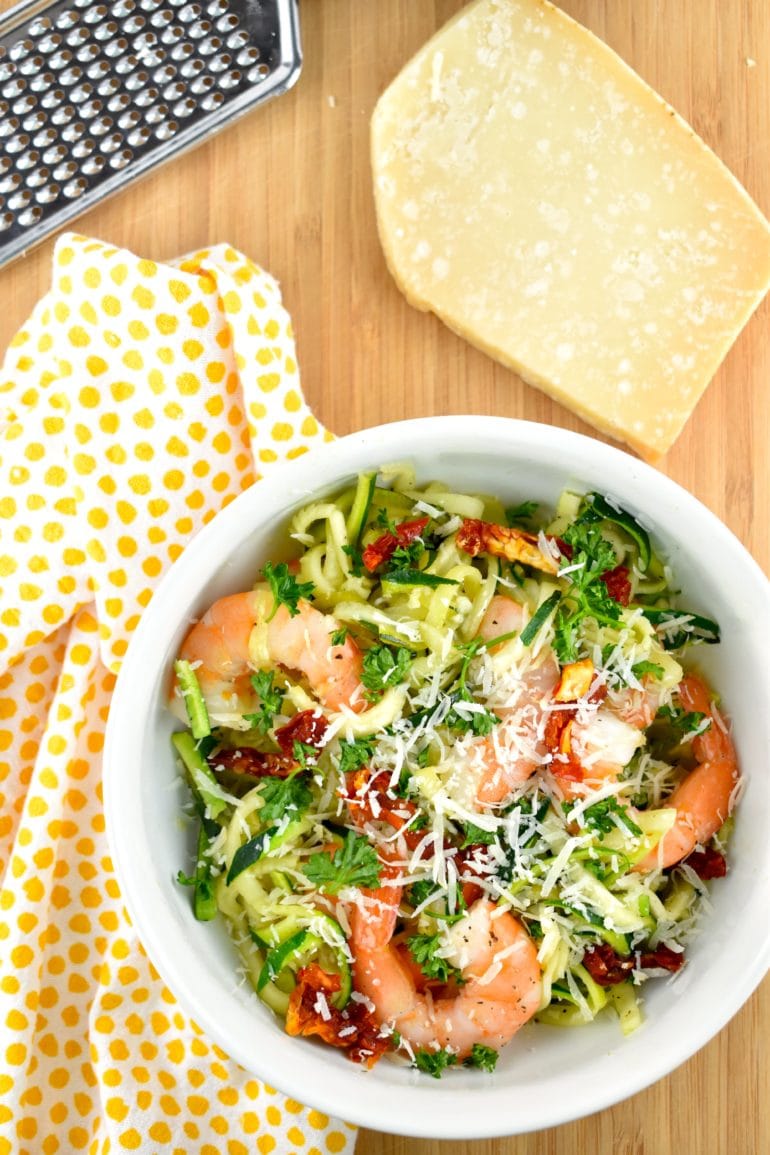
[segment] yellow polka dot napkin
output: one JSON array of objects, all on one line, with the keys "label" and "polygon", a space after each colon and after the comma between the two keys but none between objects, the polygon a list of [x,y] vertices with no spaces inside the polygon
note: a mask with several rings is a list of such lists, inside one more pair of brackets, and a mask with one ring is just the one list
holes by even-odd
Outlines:
[{"label": "yellow polka dot napkin", "polygon": [[197,530],[270,467],[328,438],[308,409],[300,389],[290,322],[274,279],[231,248],[219,246],[166,266],[84,237],[66,234],[55,247],[52,288],[11,344],[0,378],[0,867],[4,882],[0,897],[0,1155],[43,1155],[131,1151],[207,1155],[350,1153],[355,1130],[287,1098],[239,1068],[182,1011],[142,950],[123,905],[107,847],[101,796],[101,750],[115,677],[135,627],[159,580]]}]

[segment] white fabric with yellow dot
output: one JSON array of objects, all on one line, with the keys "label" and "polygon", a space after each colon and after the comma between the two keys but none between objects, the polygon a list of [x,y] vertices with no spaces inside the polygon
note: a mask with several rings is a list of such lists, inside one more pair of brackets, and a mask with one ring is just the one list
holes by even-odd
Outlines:
[{"label": "white fabric with yellow dot", "polygon": [[142,950],[124,909],[106,843],[101,794],[101,752],[111,693],[129,638],[161,577],[197,530],[276,462],[295,457],[331,436],[318,426],[301,394],[290,322],[274,279],[226,245],[195,253],[172,267],[72,233],[56,244],[52,288],[9,348],[0,380],[0,872],[0,1155],[43,1155],[129,1151],[207,1155],[352,1152],[355,1129],[292,1101],[238,1067],[184,1014]]}]

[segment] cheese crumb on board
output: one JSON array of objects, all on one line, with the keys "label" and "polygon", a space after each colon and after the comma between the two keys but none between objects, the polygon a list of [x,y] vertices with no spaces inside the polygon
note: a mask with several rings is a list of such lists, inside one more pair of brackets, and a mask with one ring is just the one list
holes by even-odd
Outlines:
[{"label": "cheese crumb on board", "polygon": [[732,343],[770,286],[770,227],[742,187],[690,127],[605,44],[545,0],[479,0],[466,8],[421,49],[380,98],[371,121],[373,174],[380,237],[391,272],[412,305],[436,313],[449,327],[608,434],[654,461],[670,448]]}]

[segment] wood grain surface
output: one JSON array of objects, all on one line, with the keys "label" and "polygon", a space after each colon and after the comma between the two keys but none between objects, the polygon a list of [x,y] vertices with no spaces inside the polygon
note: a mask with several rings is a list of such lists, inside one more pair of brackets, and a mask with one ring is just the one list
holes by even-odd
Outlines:
[{"label": "wood grain surface", "polygon": [[[581,421],[454,336],[434,318],[409,308],[386,272],[376,232],[370,179],[368,125],[375,99],[414,51],[461,6],[461,0],[301,0],[305,64],[295,90],[250,115],[205,145],[81,218],[76,228],[158,260],[224,239],[246,252],[278,277],[295,324],[305,393],[322,421],[338,434],[401,417],[468,412],[522,417],[592,434]],[[603,38],[678,110],[733,171],[767,215],[770,211],[770,0],[560,0],[563,8]],[[662,1082],[609,1110],[579,1122],[527,1136],[481,1142],[420,1141],[362,1132],[358,1155],[760,1155],[770,1151],[770,1069],[766,1044],[770,1031],[770,984],[767,980],[727,1028],[697,1055]],[[701,499],[733,530],[767,573],[770,569],[770,303],[766,300],[739,338],[662,469]],[[47,287],[52,241],[0,273],[0,347],[5,345]]]}]

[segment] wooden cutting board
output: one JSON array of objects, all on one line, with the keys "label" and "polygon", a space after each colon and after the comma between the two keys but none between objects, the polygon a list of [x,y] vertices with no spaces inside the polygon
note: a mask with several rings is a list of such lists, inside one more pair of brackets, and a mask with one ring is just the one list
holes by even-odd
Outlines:
[{"label": "wooden cutting board", "polygon": [[[305,392],[319,417],[337,433],[404,417],[470,411],[522,417],[592,434],[581,421],[452,334],[434,318],[408,307],[387,274],[376,233],[368,159],[368,120],[377,96],[416,49],[461,6],[461,0],[303,0],[301,13],[305,63],[297,89],[83,218],[77,228],[160,260],[223,239],[239,247],[278,276],[295,325]],[[770,216],[770,0],[560,0],[564,9],[603,38],[688,120]],[[770,1035],[770,982],[766,982],[722,1034],[674,1074],[631,1100],[586,1120],[529,1136],[473,1143],[419,1141],[362,1133],[358,1155],[728,1155],[759,1155],[770,1150],[770,1067],[765,1041]],[[722,517],[766,571],[770,571],[770,306],[766,300],[735,345],[662,468]],[[51,242],[0,274],[0,344],[3,348],[47,286]]]}]

